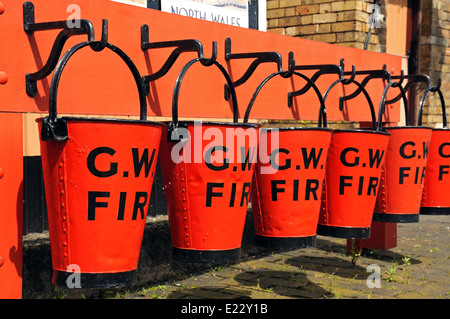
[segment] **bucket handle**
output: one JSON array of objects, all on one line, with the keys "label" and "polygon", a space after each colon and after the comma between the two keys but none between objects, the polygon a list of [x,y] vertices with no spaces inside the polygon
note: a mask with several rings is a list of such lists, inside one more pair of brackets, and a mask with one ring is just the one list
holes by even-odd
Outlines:
[{"label": "bucket handle", "polygon": [[[309,85],[313,88],[318,96],[320,103],[321,107],[319,112],[321,119],[323,116],[323,127],[327,127],[326,113],[324,101],[320,92],[320,91],[312,80],[301,73],[295,72],[293,68],[289,71],[284,71],[276,72],[270,75],[260,83],[258,87],[255,91],[247,108],[244,118],[244,123],[248,122],[249,115],[255,101],[259,93],[263,87],[269,80],[278,75],[282,76],[284,78],[290,77],[294,74],[302,78],[307,81]],[[319,121],[319,127],[322,127],[322,121]]]},{"label": "bucket handle", "polygon": [[410,124],[408,110],[408,103],[406,95],[406,91],[402,85],[403,80],[404,82],[404,73],[402,69],[400,79],[397,83],[391,80],[384,89],[381,97],[379,110],[378,119],[377,130],[380,131],[383,129],[382,122],[382,117],[385,111],[385,107],[387,94],[388,90],[392,87],[398,87],[400,91],[404,106],[405,117],[406,125],[409,126]]},{"label": "bucket handle", "polygon": [[216,61],[216,57],[214,56],[211,58],[199,57],[188,62],[183,68],[179,74],[177,78],[174,90],[172,102],[172,122],[170,122],[168,127],[167,138],[168,142],[178,142],[186,138],[181,136],[177,132],[177,128],[181,126],[185,127],[184,124],[179,123],[178,118],[178,101],[181,84],[186,73],[191,66],[199,61],[204,66],[208,67],[212,65],[216,65],[225,78],[231,93],[232,98],[233,114],[233,123],[238,123],[238,104],[235,89],[232,81],[229,75],[225,69],[220,63]]},{"label": "bucket handle", "polygon": [[[328,88],[323,97],[324,103],[328,95],[333,88],[335,86],[339,83],[341,83],[345,85],[351,84],[352,83],[358,86],[359,90],[363,93],[369,105],[372,121],[372,128],[374,131],[378,131],[376,123],[376,119],[375,112],[372,100],[371,100],[370,96],[365,88],[362,84],[355,80],[355,76],[356,72],[353,66],[352,72],[352,76],[348,79],[346,79],[342,77],[331,84]],[[319,119],[319,124],[322,116],[320,114]]]},{"label": "bucket handle", "polygon": [[102,41],[87,41],[76,45],[67,51],[58,63],[55,69],[50,88],[49,95],[49,115],[43,119],[41,134],[41,138],[43,141],[54,140],[61,142],[66,141],[68,138],[67,122],[63,119],[57,119],[57,92],[62,72],[64,69],[69,59],[79,50],[87,46],[89,46],[96,52],[102,51],[106,47],[121,57],[131,71],[135,80],[139,92],[140,106],[140,120],[147,120],[147,107],[143,85],[141,79],[141,75],[133,62],[121,49],[107,42],[107,38],[102,36]]},{"label": "bucket handle", "polygon": [[448,128],[447,123],[446,107],[444,97],[440,89],[441,83],[441,78],[438,79],[438,84],[435,86],[429,86],[425,91],[421,99],[418,114],[418,125],[422,127],[422,119],[424,104],[427,96],[429,92],[437,92],[439,96],[442,110],[443,124],[443,128]]}]

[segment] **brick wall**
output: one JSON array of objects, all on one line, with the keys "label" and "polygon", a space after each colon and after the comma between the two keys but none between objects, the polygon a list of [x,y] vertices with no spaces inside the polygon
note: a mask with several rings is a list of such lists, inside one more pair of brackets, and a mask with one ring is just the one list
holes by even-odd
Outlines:
[{"label": "brick wall", "polygon": [[[450,1],[446,0],[422,0],[421,5],[422,20],[419,56],[419,73],[429,74],[432,84],[436,84],[439,76],[442,80],[441,90],[445,98],[445,103],[447,107],[447,114],[450,114]],[[442,119],[440,101],[437,94],[430,94],[424,109],[424,113],[423,122],[435,126],[440,126]]]},{"label": "brick wall", "polygon": [[[345,1],[317,0],[267,0],[267,31],[290,36],[296,36],[317,41],[331,43],[358,48],[363,48],[369,28],[368,22],[370,13],[368,9],[369,3],[363,0]],[[383,35],[384,29],[378,29],[374,28],[371,35],[368,50],[379,52],[385,52],[385,44]]]}]

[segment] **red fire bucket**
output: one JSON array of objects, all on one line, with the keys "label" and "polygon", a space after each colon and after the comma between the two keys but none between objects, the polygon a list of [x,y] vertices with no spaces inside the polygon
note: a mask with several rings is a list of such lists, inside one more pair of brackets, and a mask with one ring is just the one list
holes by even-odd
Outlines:
[{"label": "red fire bucket", "polygon": [[424,101],[429,91],[434,92],[438,92],[441,101],[443,121],[443,128],[433,128],[432,132],[425,178],[421,205],[420,214],[439,215],[450,214],[450,130],[447,126],[446,108],[443,95],[439,88],[430,87],[423,95],[419,112],[418,124],[422,125],[422,116]]},{"label": "red fire bucket", "polygon": [[[382,105],[380,108],[378,123],[379,128],[389,132],[391,136],[386,154],[386,159],[374,214],[373,221],[380,222],[407,223],[418,222],[419,218],[419,213],[427,163],[431,136],[431,128],[419,126],[409,126],[408,114],[406,114],[407,126],[397,127],[387,127],[381,128],[381,117],[384,111],[384,106],[385,100],[382,98]],[[405,111],[407,110],[407,101],[404,97]]]},{"label": "red fire bucket", "polygon": [[75,46],[62,57],[55,70],[50,89],[49,116],[37,120],[41,133],[41,153],[46,197],[53,270],[53,284],[70,287],[83,288],[116,287],[131,284],[138,264],[146,217],[163,124],[146,121],[146,102],[138,71],[130,59],[118,48],[108,43],[106,47],[119,55],[127,64],[134,76],[139,90],[141,118],[137,120],[106,119],[65,117],[57,118],[56,105],[57,90],[61,74],[70,57],[77,51],[94,42],[85,42]]},{"label": "red fire bucket", "polygon": [[257,154],[257,125],[237,123],[237,101],[232,83],[225,69],[217,61],[205,65],[216,65],[225,77],[231,90],[233,101],[234,123],[191,121],[178,121],[178,95],[182,79],[189,68],[196,62],[208,62],[206,58],[198,58],[187,63],[180,73],[175,86],[172,107],[172,121],[165,126],[165,133],[161,138],[160,161],[168,212],[174,259],[191,262],[220,263],[232,262],[240,258],[242,238],[251,188],[252,177]]},{"label": "red fire bucket", "polygon": [[[371,100],[366,94],[372,115],[373,130],[358,129],[354,130],[334,130],[328,154],[325,182],[322,198],[322,205],[316,234],[333,237],[361,239],[370,237],[370,228],[384,161],[390,134],[376,129],[376,121]],[[329,89],[329,90],[339,81],[335,81]],[[363,89],[358,82],[353,82]]]},{"label": "red fire bucket", "polygon": [[[276,249],[294,249],[312,246],[315,242],[317,226],[321,202],[321,197],[328,149],[331,141],[332,130],[326,127],[326,119],[324,119],[324,127],[309,128],[299,127],[261,128],[259,138],[259,154],[255,169],[251,200],[256,242],[259,246]],[[249,114],[258,93],[267,81],[277,75],[283,75],[283,71],[273,74],[263,81],[257,89],[247,109],[244,122],[248,120]],[[294,72],[308,81],[316,91],[321,102],[322,111],[325,109],[322,97],[314,83],[300,73]]]}]

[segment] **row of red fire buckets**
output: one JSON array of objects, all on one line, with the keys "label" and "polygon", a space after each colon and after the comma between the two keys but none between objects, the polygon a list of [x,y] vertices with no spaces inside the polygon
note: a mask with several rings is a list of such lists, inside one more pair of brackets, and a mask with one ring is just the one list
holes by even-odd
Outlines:
[{"label": "row of red fire buckets", "polygon": [[[37,121],[41,132],[41,151],[46,195],[53,269],[53,284],[65,286],[75,271],[79,276],[82,288],[121,286],[131,284],[138,263],[157,157],[161,163],[174,257],[184,261],[213,263],[235,261],[239,256],[248,206],[251,199],[256,236],[259,244],[274,248],[295,248],[313,245],[316,234],[349,238],[368,238],[373,215],[386,222],[416,222],[421,204],[422,184],[426,185],[425,208],[450,210],[448,195],[450,189],[448,162],[450,155],[449,131],[420,127],[395,127],[377,130],[333,130],[325,127],[309,128],[262,128],[257,124],[238,123],[236,94],[227,72],[219,63],[201,58],[190,61],[180,73],[174,90],[172,110],[173,118],[169,124],[146,121],[146,104],[139,73],[129,58],[118,48],[108,43],[106,47],[119,55],[132,71],[139,91],[141,116],[139,120],[57,117],[56,102],[58,84],[65,65],[74,53],[90,44],[86,42],[74,47],[63,56],[56,67],[50,89],[49,116]],[[196,62],[217,66],[228,82],[233,100],[234,123],[201,122],[201,131],[197,122],[178,121],[178,94],[184,74]],[[237,134],[233,143],[225,145],[219,138],[206,143],[203,138],[212,132],[217,135]],[[202,156],[188,150],[195,143],[200,143]],[[264,139],[267,151],[259,152]]]}]

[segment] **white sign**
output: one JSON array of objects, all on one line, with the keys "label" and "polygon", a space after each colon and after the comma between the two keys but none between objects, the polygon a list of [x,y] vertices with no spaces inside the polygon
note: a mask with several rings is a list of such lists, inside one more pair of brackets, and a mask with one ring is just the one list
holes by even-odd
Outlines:
[{"label": "white sign", "polygon": [[133,5],[141,7],[147,7],[147,0],[110,0],[112,1],[127,4]]},{"label": "white sign", "polygon": [[249,28],[248,9],[248,5],[247,0],[161,0],[161,11],[172,13],[189,17],[231,25],[235,26]]}]

